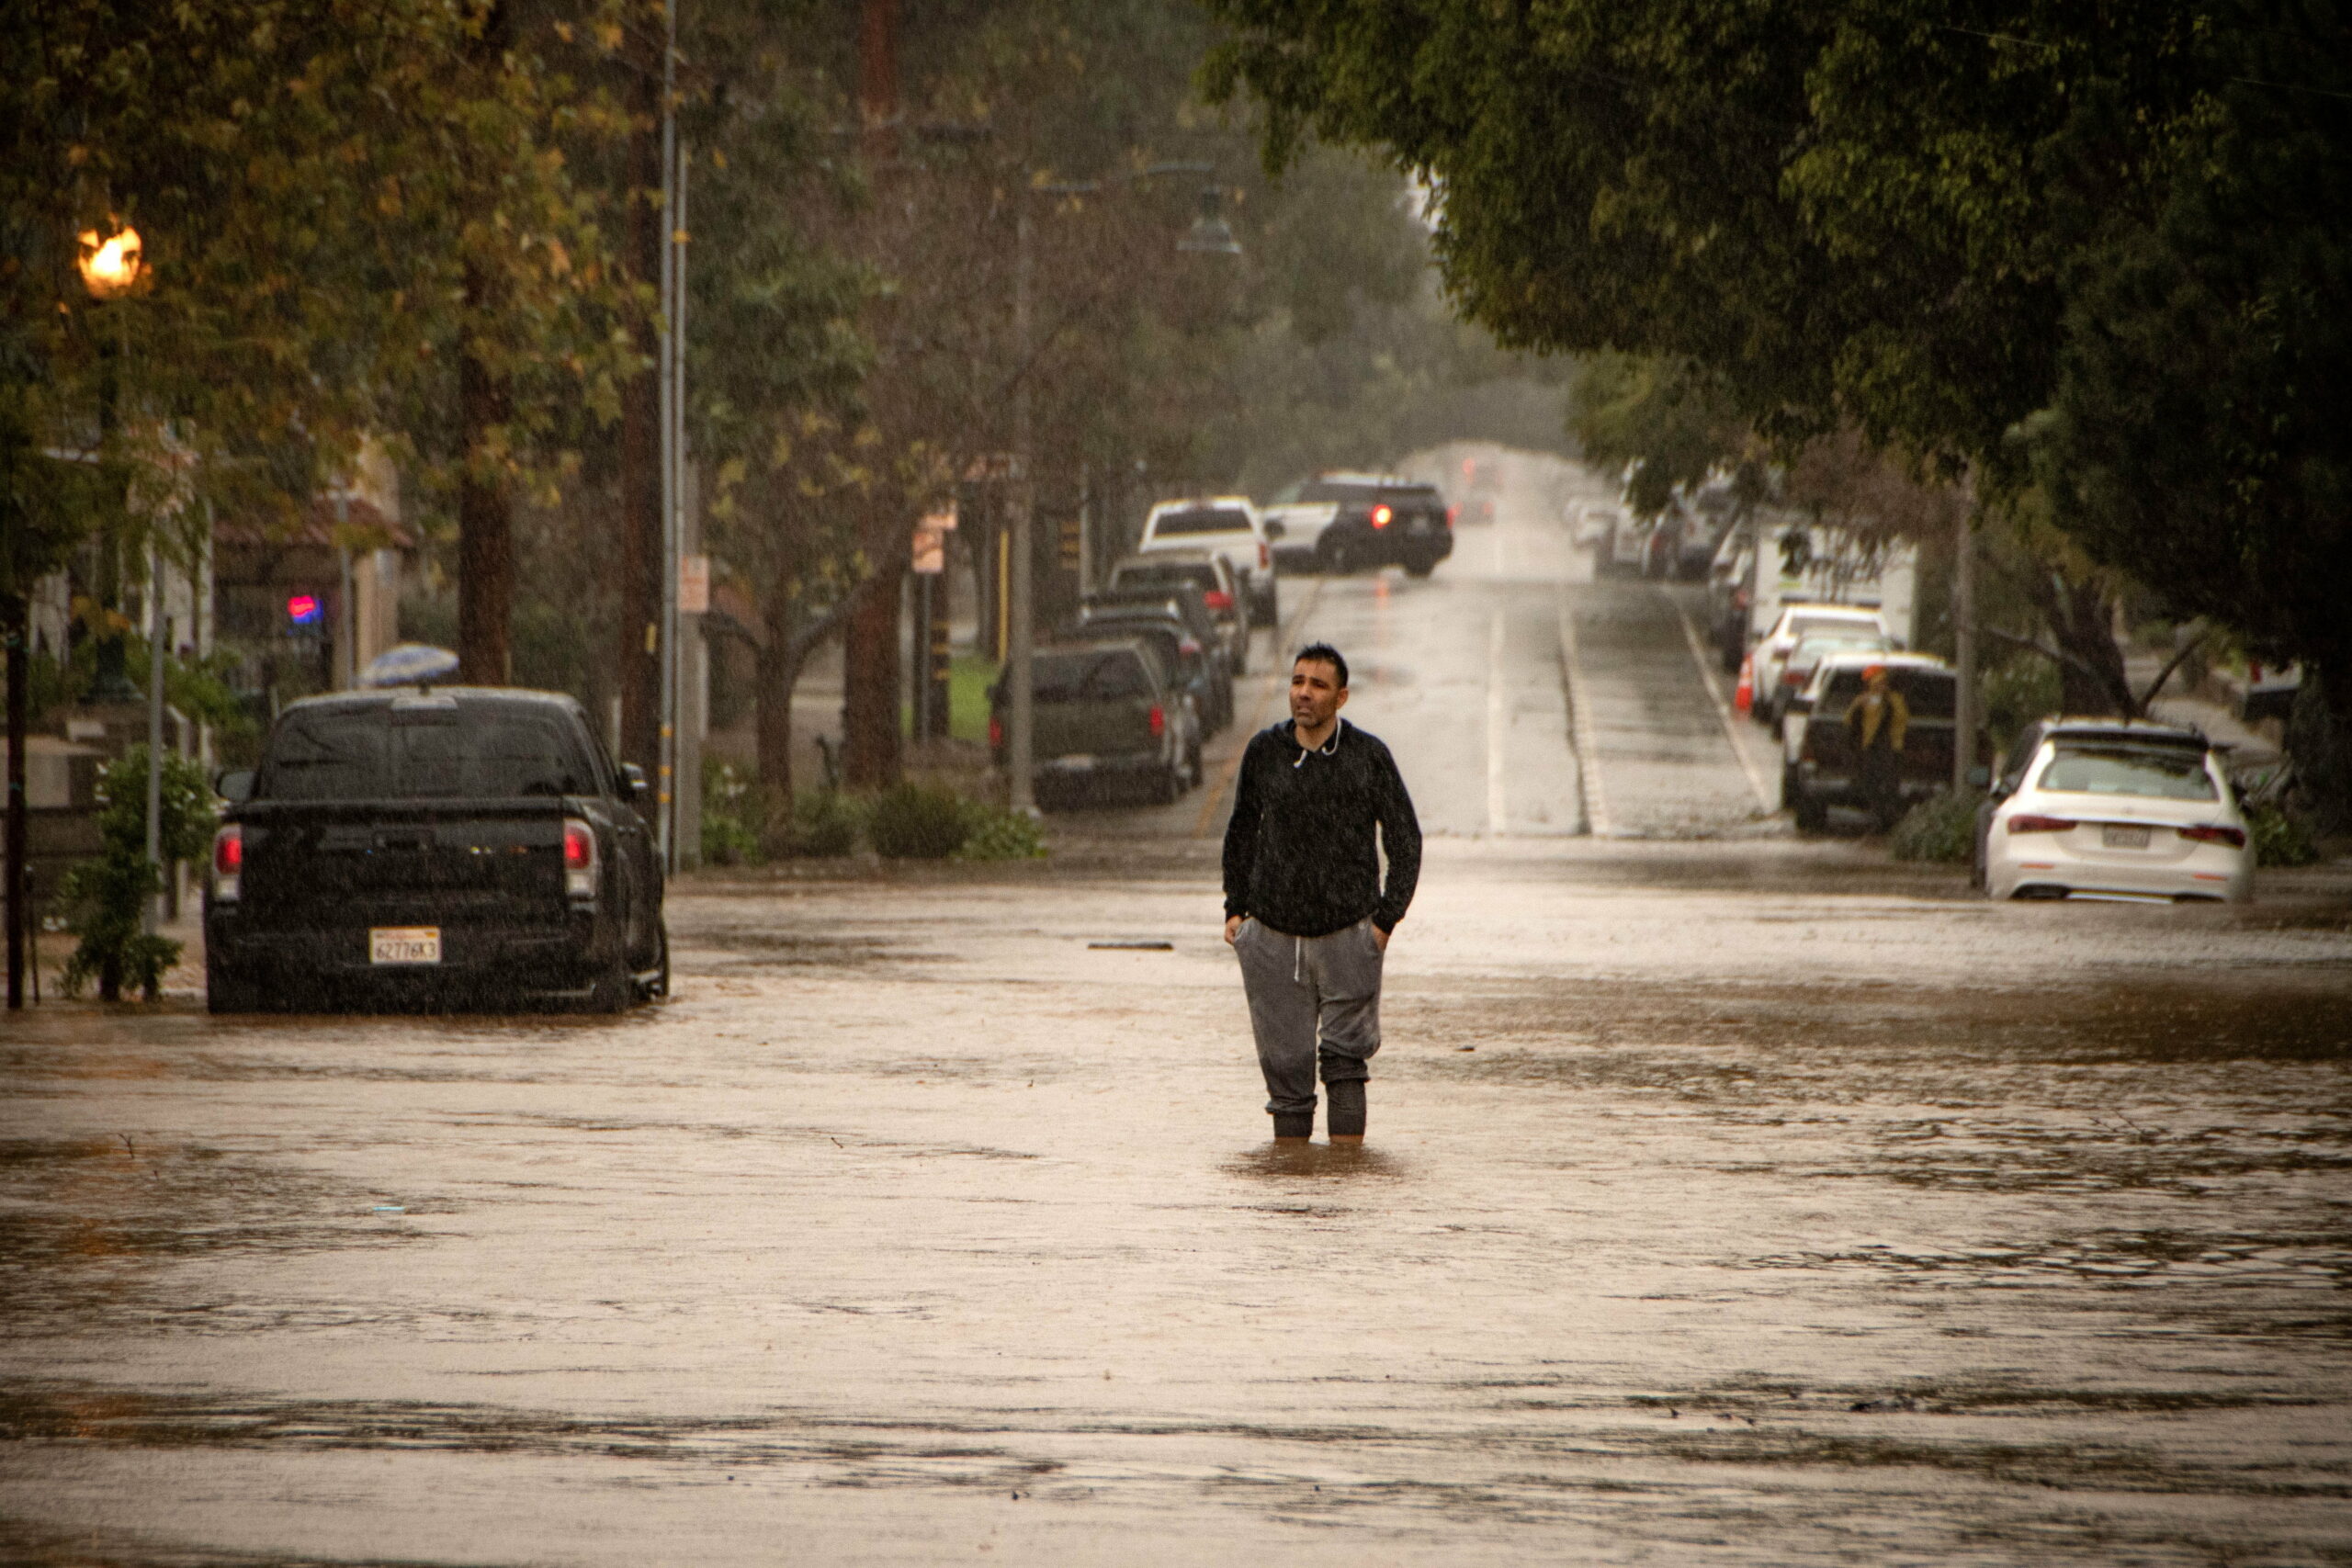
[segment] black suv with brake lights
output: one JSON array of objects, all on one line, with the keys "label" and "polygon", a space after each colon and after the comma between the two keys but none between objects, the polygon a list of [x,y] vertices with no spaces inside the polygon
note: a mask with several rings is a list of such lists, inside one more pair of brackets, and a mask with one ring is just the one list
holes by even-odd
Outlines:
[{"label": "black suv with brake lights", "polygon": [[220,791],[231,802],[217,837],[205,902],[209,1006],[218,1013],[362,994],[377,999],[485,1000],[516,995],[564,996],[606,1010],[668,989],[662,864],[636,805],[645,787],[638,770],[613,766],[578,704],[565,695],[497,688],[390,689],[311,698],[288,705],[272,728],[258,772],[224,773]]},{"label": "black suv with brake lights", "polygon": [[1414,576],[1427,576],[1453,552],[1453,512],[1435,485],[1398,480],[1369,484],[1324,479],[1302,489],[1302,500],[1329,499],[1336,503],[1331,520],[1316,541],[1317,566],[1335,574],[1396,564]]}]

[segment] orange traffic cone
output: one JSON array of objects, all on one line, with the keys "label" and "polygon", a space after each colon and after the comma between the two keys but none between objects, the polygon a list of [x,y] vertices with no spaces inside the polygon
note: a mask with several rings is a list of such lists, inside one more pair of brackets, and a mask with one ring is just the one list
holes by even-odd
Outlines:
[{"label": "orange traffic cone", "polygon": [[1752,652],[1742,659],[1733,705],[1743,716],[1751,715],[1754,702],[1754,664]]}]

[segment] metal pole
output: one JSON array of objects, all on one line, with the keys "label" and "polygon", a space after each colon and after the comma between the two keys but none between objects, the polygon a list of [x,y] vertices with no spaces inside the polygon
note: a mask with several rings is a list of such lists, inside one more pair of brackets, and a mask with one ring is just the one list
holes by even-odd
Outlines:
[{"label": "metal pole", "polygon": [[1008,660],[1005,678],[1010,683],[1008,756],[1010,806],[1014,811],[1034,814],[1034,706],[1032,684],[1033,627],[1031,618],[1033,560],[1032,529],[1034,491],[1032,480],[1031,309],[1033,247],[1030,192],[1024,186],[1017,196],[1014,316],[1014,471],[1012,478]]},{"label": "metal pole", "polygon": [[28,907],[27,718],[28,705],[29,594],[12,593],[0,603],[0,633],[5,633],[7,742],[5,859],[6,936],[7,1006],[12,1010],[22,1008],[29,918]]},{"label": "metal pole", "polygon": [[677,572],[678,420],[676,287],[677,235],[682,228],[674,107],[677,0],[664,0],[665,35],[662,73],[662,211],[665,231],[660,270],[660,306],[662,317],[658,371],[661,431],[661,479],[662,528],[656,813],[656,849],[665,872],[673,869],[671,824],[673,789],[675,703],[675,602]]},{"label": "metal pole", "polygon": [[358,671],[354,575],[351,556],[344,530],[347,528],[349,494],[347,483],[334,495],[337,525],[340,588],[335,670],[337,689],[356,688]]},{"label": "metal pole", "polygon": [[689,496],[686,422],[686,368],[689,150],[682,146],[675,162],[676,221],[671,236],[673,318],[672,344],[672,506],[665,575],[663,646],[667,649],[663,734],[670,784],[665,818],[668,851],[664,872],[675,873],[684,852],[679,827],[680,802],[686,789],[699,789],[699,778],[684,776],[681,763],[686,753],[679,732],[685,715],[684,687],[688,668],[679,605],[680,578],[686,544],[686,510]]},{"label": "metal pole", "polygon": [[1972,787],[1971,773],[1975,763],[1975,739],[1979,722],[1975,592],[1975,553],[1972,504],[1962,509],[1957,525],[1954,602],[1956,684],[1952,789],[1963,795]]},{"label": "metal pole", "polygon": [[167,625],[164,604],[163,556],[159,546],[151,545],[148,594],[150,649],[148,688],[148,746],[146,787],[145,854],[159,886],[146,897],[141,926],[152,936],[159,921],[162,872],[160,826],[164,659]]}]

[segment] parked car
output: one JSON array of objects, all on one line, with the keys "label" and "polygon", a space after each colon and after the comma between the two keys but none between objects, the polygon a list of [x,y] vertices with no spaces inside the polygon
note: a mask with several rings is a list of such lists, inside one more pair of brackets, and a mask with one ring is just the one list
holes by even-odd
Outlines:
[{"label": "parked car", "polygon": [[1736,673],[1746,655],[1754,558],[1753,530],[1745,526],[1728,530],[1708,569],[1706,594],[1710,636],[1717,647],[1724,672]]},{"label": "parked car", "polygon": [[2132,901],[2244,901],[2251,897],[2254,862],[2246,823],[2214,748],[2196,730],[2139,721],[2061,718],[2029,727],[1980,820],[1980,882],[1993,898],[2086,898]]},{"label": "parked car", "polygon": [[1600,527],[1594,548],[1594,576],[1639,575],[1644,572],[1653,529],[1621,504],[1596,509]]},{"label": "parked car", "polygon": [[662,870],[638,805],[646,786],[637,769],[612,765],[580,705],[566,695],[500,688],[388,688],[304,699],[288,706],[270,731],[257,771],[223,773],[217,787],[230,802],[215,840],[204,910],[209,1007],[215,1012],[250,1011],[299,998],[560,996],[609,1010],[668,990]]},{"label": "parked car", "polygon": [[[1847,711],[1863,693],[1866,670],[1882,665],[1889,671],[1891,689],[1902,695],[1909,716],[1903,745],[1896,754],[1896,795],[1907,806],[1949,785],[1952,777],[1956,692],[1955,673],[1939,659],[1920,654],[1838,651],[1823,656],[1804,691],[1790,703],[1783,728],[1782,802],[1803,831],[1818,831],[1826,827],[1831,807],[1867,809],[1856,746],[1846,721]],[[1986,755],[1981,735],[1975,749],[1980,759]]]},{"label": "parked car", "polygon": [[[1201,741],[1196,717],[1179,683],[1142,637],[1042,646],[1033,652],[1033,784],[1040,802],[1104,784],[1136,784],[1157,803],[1170,804],[1201,777]],[[1004,765],[1006,693],[1001,680],[991,690],[990,741],[1000,766]]]},{"label": "parked car", "polygon": [[1193,705],[1204,735],[1220,732],[1232,721],[1234,707],[1231,679],[1189,626],[1172,601],[1155,604],[1086,604],[1055,639],[1067,642],[1132,637],[1147,639]]},{"label": "parked car", "polygon": [[1395,476],[1362,473],[1327,473],[1284,489],[1269,504],[1263,513],[1278,561],[1313,564],[1317,570],[1334,574],[1398,564],[1413,576],[1426,576],[1453,552],[1454,514],[1436,486]]},{"label": "parked car", "polygon": [[1114,594],[1148,591],[1159,592],[1186,584],[1197,589],[1215,621],[1233,673],[1247,673],[1249,646],[1252,626],[1248,598],[1223,556],[1212,550],[1166,548],[1152,554],[1127,557],[1113,568],[1109,586]]},{"label": "parked car", "polygon": [[1280,624],[1277,572],[1262,517],[1247,497],[1226,496],[1199,500],[1166,501],[1154,504],[1147,517],[1137,552],[1144,555],[1169,549],[1206,548],[1222,555],[1250,596],[1252,624],[1271,627]]},{"label": "parked car", "polygon": [[1219,694],[1218,702],[1228,716],[1232,712],[1234,671],[1223,625],[1206,602],[1206,594],[1198,583],[1188,581],[1122,591],[1105,590],[1084,600],[1085,608],[1109,611],[1134,609],[1174,611],[1205,652]]},{"label": "parked car", "polygon": [[1769,693],[1759,690],[1756,694],[1758,705],[1766,709],[1766,719],[1775,736],[1782,734],[1786,714],[1794,699],[1806,688],[1823,658],[1833,652],[1885,653],[1893,651],[1885,636],[1868,626],[1838,624],[1803,634],[1779,666],[1779,674]]},{"label": "parked car", "polygon": [[[1871,608],[1833,604],[1799,602],[1785,604],[1775,622],[1753,651],[1753,691],[1760,695],[1773,690],[1778,685],[1782,665],[1799,639],[1808,634],[1839,627],[1867,629],[1885,640],[1889,646],[1899,646],[1890,635],[1883,618]],[[1751,716],[1761,724],[1770,720],[1765,703],[1758,699],[1750,708]]]}]

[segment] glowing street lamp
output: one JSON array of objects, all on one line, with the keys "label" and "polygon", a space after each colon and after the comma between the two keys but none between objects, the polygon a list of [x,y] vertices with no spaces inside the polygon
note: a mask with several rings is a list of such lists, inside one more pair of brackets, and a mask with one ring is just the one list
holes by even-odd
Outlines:
[{"label": "glowing street lamp", "polygon": [[106,300],[127,295],[136,286],[143,271],[141,240],[136,230],[127,225],[110,238],[102,241],[96,231],[84,231],[79,237],[82,253],[76,263],[86,289],[96,299]]}]

